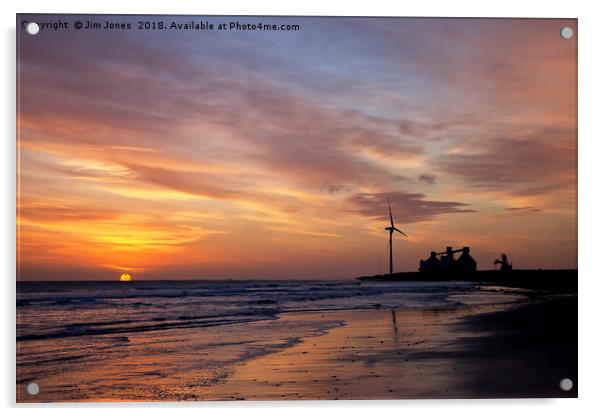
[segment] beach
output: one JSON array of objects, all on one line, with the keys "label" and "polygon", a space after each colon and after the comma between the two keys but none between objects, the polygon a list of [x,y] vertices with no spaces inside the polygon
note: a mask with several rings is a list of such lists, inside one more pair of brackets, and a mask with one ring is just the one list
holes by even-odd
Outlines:
[{"label": "beach", "polygon": [[417,311],[383,310],[350,312],[331,316],[345,321],[346,325],[322,337],[314,338],[276,354],[260,358],[237,368],[229,381],[212,387],[206,398],[277,400],[288,399],[384,399],[577,397],[577,389],[563,393],[557,384],[564,377],[577,381],[576,329],[555,320],[563,313],[576,313],[575,298],[542,301],[507,311],[494,310],[473,315],[470,311],[447,310]]},{"label": "beach", "polygon": [[[157,284],[140,285],[126,296],[114,286],[99,286],[92,298],[83,302],[82,293],[67,284],[60,302],[48,303],[47,293],[32,287],[21,299],[21,324],[18,328],[17,400],[22,402],[53,401],[111,401],[385,399],[520,397],[577,397],[577,294],[459,283],[402,283],[361,285],[334,283],[250,283],[223,285],[185,283],[176,291]],[[29,326],[39,318],[32,312],[49,314],[52,309],[58,318],[75,320],[59,325],[55,322],[33,332]],[[576,386],[569,392],[562,391],[558,384],[562,378],[571,378]],[[25,386],[34,381],[40,385],[39,395],[27,395]],[[133,315],[138,319],[114,319],[115,313],[122,317]],[[162,317],[149,319],[157,308]],[[87,310],[97,318],[91,323]],[[102,314],[114,317],[103,322]]]}]

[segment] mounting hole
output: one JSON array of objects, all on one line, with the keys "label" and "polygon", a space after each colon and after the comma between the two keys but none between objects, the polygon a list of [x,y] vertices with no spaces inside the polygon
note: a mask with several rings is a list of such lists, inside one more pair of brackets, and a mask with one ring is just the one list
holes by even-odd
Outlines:
[{"label": "mounting hole", "polygon": [[38,384],[36,383],[29,383],[27,386],[27,393],[30,395],[37,395],[39,392],[40,388]]},{"label": "mounting hole", "polygon": [[573,30],[571,27],[567,26],[561,29],[560,34],[563,39],[571,39],[573,36]]},{"label": "mounting hole", "polygon": [[573,386],[573,381],[569,378],[565,378],[561,380],[560,379],[559,385],[560,389],[564,391],[568,391],[572,390]]},{"label": "mounting hole", "polygon": [[31,35],[35,35],[39,33],[40,29],[39,25],[37,23],[33,22],[29,22],[28,24],[27,22],[26,29],[27,33]]}]

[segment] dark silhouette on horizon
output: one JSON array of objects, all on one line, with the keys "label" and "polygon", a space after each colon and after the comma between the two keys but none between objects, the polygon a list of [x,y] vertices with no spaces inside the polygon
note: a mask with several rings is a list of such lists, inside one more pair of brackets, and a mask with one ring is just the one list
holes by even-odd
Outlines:
[{"label": "dark silhouette on horizon", "polygon": [[501,259],[496,259],[494,262],[494,266],[497,271],[497,264],[501,265],[500,267],[500,271],[505,272],[507,272],[512,271],[513,265],[509,263],[507,257],[505,253],[501,253]]},{"label": "dark silhouette on horizon", "polygon": [[393,248],[392,250],[393,233],[396,231],[400,233],[406,237],[409,237],[403,232],[395,227],[392,215],[389,198],[387,197],[388,206],[389,210],[390,218],[390,226],[384,229],[389,231],[389,259],[390,261],[389,274],[393,275]]},{"label": "dark silhouette on horizon", "polygon": [[[435,273],[439,272],[450,273],[474,273],[477,269],[477,263],[470,255],[470,247],[464,247],[460,249],[453,250],[453,247],[447,246],[445,251],[438,253],[434,251],[430,252],[430,257],[426,260],[420,260],[419,271],[425,273]],[[462,253],[456,260],[454,254],[457,253]],[[440,260],[437,256],[441,256]]]}]

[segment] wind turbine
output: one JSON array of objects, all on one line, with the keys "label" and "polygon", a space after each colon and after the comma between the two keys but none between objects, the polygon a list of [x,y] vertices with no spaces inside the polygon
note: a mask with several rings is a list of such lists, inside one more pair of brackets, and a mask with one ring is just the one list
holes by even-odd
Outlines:
[{"label": "wind turbine", "polygon": [[395,227],[392,215],[389,198],[387,197],[388,206],[389,210],[390,218],[390,224],[392,224],[388,227],[384,227],[386,228],[384,229],[389,231],[389,248],[390,266],[389,271],[390,269],[390,274],[393,274],[393,248],[392,250],[393,233],[396,231],[407,237],[407,235],[403,232],[397,228]]}]

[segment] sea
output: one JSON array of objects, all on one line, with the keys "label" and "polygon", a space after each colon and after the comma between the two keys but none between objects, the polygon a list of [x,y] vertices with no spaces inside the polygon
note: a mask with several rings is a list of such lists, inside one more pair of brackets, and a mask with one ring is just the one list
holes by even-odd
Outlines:
[{"label": "sea", "polygon": [[[17,399],[28,400],[27,386],[35,382],[40,389],[35,398],[44,401],[93,400],[181,400],[184,387],[191,382],[201,385],[223,382],[234,366],[248,360],[287,348],[307,338],[322,335],[346,323],[341,320],[327,318],[330,311],[373,309],[422,309],[473,308],[485,305],[513,303],[525,298],[523,294],[467,282],[389,282],[325,281],[226,281],[39,282],[17,282]],[[324,319],[307,319],[308,314],[319,315],[326,314]]]}]

